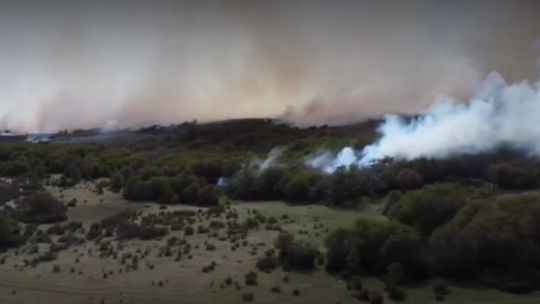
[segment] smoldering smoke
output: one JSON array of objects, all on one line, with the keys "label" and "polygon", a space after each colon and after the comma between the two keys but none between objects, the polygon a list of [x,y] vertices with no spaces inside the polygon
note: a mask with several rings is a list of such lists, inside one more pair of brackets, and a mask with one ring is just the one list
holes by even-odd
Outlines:
[{"label": "smoldering smoke", "polygon": [[443,158],[457,154],[473,154],[487,152],[502,146],[525,152],[533,156],[540,157],[540,129],[538,120],[540,116],[540,83],[531,83],[527,81],[509,84],[498,73],[490,73],[469,102],[463,102],[449,98],[438,100],[425,114],[413,119],[408,119],[395,115],[388,115],[379,129],[381,139],[357,152],[350,147],[345,147],[336,155],[332,155],[327,152],[311,157],[306,161],[307,165],[332,173],[339,167],[366,166],[385,158],[409,160],[421,157],[434,158]]}]

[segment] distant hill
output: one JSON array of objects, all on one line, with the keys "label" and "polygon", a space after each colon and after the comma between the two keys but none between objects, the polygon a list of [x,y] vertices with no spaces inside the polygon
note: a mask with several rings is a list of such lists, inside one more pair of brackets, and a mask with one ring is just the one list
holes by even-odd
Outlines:
[{"label": "distant hill", "polygon": [[[154,125],[133,129],[128,129],[104,132],[98,129],[63,131],[47,135],[49,144],[86,144],[90,143],[111,145],[144,143],[151,145],[180,146],[188,150],[232,151],[238,149],[243,150],[266,151],[274,147],[300,141],[299,145],[320,145],[332,142],[344,142],[358,146],[362,146],[371,142],[375,139],[377,126],[381,123],[381,119],[374,119],[337,126],[330,126],[326,125],[306,127],[299,127],[282,121],[262,118],[249,118],[245,119],[234,119],[204,123],[199,123],[195,121],[166,126]],[[25,135],[2,137],[3,141],[18,142],[23,142],[30,136],[35,137],[41,134]]]}]

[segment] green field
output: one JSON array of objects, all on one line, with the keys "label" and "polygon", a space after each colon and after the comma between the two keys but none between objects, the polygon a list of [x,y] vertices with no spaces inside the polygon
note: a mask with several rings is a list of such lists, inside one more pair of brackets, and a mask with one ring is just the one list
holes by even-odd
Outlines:
[{"label": "green field", "polygon": [[[206,233],[185,237],[192,246],[192,258],[175,261],[174,257],[158,256],[168,236],[181,236],[181,232],[171,232],[166,238],[146,241],[134,240],[120,242],[111,241],[118,253],[134,253],[148,250],[148,255],[141,260],[141,266],[137,271],[121,272],[122,266],[116,257],[99,257],[97,243],[91,241],[62,250],[55,261],[41,263],[34,267],[24,265],[24,260],[38,254],[30,251],[29,245],[8,251],[2,255],[6,262],[0,266],[0,302],[5,303],[237,303],[242,302],[242,293],[252,293],[255,303],[359,303],[352,293],[346,289],[346,283],[328,274],[321,268],[309,273],[285,272],[278,270],[268,273],[258,272],[258,286],[244,286],[244,274],[253,269],[256,262],[265,250],[273,247],[273,241],[278,235],[278,231],[268,231],[261,227],[249,231],[244,244],[232,252],[229,240],[221,240]],[[356,209],[335,209],[320,205],[291,205],[277,201],[262,202],[234,202],[230,210],[237,211],[240,221],[255,210],[266,217],[275,216],[284,230],[292,232],[299,238],[307,239],[322,248],[322,240],[333,228],[350,226],[360,217],[380,217],[380,203],[367,203]],[[162,211],[195,210],[199,208],[179,205],[169,206],[164,210],[154,203],[127,203],[119,195],[107,191],[102,195],[96,195],[89,183],[59,192],[56,187],[49,190],[67,200],[77,198],[79,203],[68,211],[69,219],[83,222],[84,226],[125,209],[137,210],[143,214],[157,214]],[[535,293],[524,296],[510,295],[480,286],[468,287],[451,285],[452,293],[444,303],[539,303],[540,294]],[[429,282],[406,288],[408,303],[436,303]],[[378,279],[366,277],[363,285],[372,290],[383,290],[383,283]],[[217,264],[215,270],[204,274],[201,269],[213,261]],[[200,218],[195,225],[207,225],[211,219]],[[215,249],[210,251],[205,248],[205,243],[215,244]],[[48,245],[41,244],[38,252],[46,251]],[[233,280],[231,286],[225,282],[229,276]],[[270,291],[274,287],[280,287],[280,293]],[[58,265],[58,273],[53,272],[53,265]],[[285,275],[289,278],[289,282],[282,282]],[[298,290],[299,295],[293,295],[292,290]],[[45,229],[48,225],[42,225],[40,229]],[[384,303],[392,303],[387,298]],[[234,287],[237,282],[240,290]]]}]

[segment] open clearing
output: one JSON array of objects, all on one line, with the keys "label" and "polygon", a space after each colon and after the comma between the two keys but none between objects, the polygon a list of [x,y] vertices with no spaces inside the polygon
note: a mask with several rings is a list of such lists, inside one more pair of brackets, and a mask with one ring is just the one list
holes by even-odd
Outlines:
[{"label": "open clearing", "polygon": [[[62,250],[55,261],[41,263],[34,267],[24,266],[24,260],[31,256],[24,248],[4,252],[5,263],[0,266],[0,303],[211,303],[242,303],[242,294],[248,292],[253,294],[255,303],[359,303],[346,288],[344,282],[320,269],[312,273],[285,272],[278,270],[271,273],[258,272],[258,286],[244,286],[244,275],[255,267],[255,263],[273,244],[278,232],[260,227],[249,232],[245,244],[233,251],[229,240],[211,237],[209,233],[195,234],[186,238],[192,246],[191,257],[176,261],[174,256],[160,256],[160,251],[169,236],[182,237],[181,232],[173,231],[163,239],[143,241],[135,240],[113,242],[122,253],[148,252],[137,270],[126,271],[117,257],[100,257],[96,244],[91,241]],[[337,227],[350,225],[361,216],[379,217],[380,204],[372,204],[358,210],[342,209],[331,209],[322,205],[291,206],[281,202],[234,202],[230,209],[237,211],[240,219],[245,218],[254,210],[267,217],[287,218],[279,223],[283,229],[294,233],[297,237],[307,239],[320,246],[328,232]],[[128,203],[118,195],[107,191],[102,195],[95,194],[91,184],[82,184],[77,187],[60,192],[55,188],[49,189],[65,201],[77,197],[78,203],[68,211],[68,219],[82,222],[84,226],[124,210],[134,210],[147,214],[178,210],[197,210],[198,208],[187,206],[169,206],[164,210],[154,203]],[[540,303],[540,293],[535,293],[524,296],[511,295],[485,288],[469,288],[452,286],[452,293],[444,303],[477,303],[481,304],[508,303]],[[428,283],[422,286],[407,289],[407,303],[439,303],[434,298]],[[376,279],[365,279],[364,284],[371,289],[383,290],[383,283]],[[202,268],[212,262],[216,263],[215,270],[203,274]],[[208,225],[211,219],[202,218],[195,225]],[[281,288],[281,293],[272,292],[271,288],[277,286]],[[212,243],[216,249],[208,250],[205,243]],[[295,289],[301,292],[297,297],[291,293]],[[226,283],[227,277],[231,277],[233,283]],[[282,281],[285,276],[289,278],[288,282]],[[59,268],[53,273],[54,264]],[[386,298],[384,303],[393,303]]]}]

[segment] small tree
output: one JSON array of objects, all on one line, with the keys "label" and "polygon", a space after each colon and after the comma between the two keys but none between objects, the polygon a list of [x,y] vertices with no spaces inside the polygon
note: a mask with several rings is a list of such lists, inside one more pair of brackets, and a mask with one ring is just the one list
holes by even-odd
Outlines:
[{"label": "small tree", "polygon": [[66,220],[67,218],[66,214],[67,210],[66,206],[48,192],[41,192],[26,198],[21,201],[16,212],[17,218],[24,222],[45,223],[52,223]]},{"label": "small tree", "polygon": [[257,286],[257,273],[254,271],[249,271],[245,276],[245,284],[249,286]]},{"label": "small tree", "polygon": [[258,270],[266,272],[270,272],[279,266],[279,261],[275,256],[271,255],[272,256],[266,256],[261,258],[257,261],[256,266]]},{"label": "small tree", "polygon": [[436,296],[439,299],[443,299],[452,292],[444,280],[441,280],[439,279],[434,281],[433,288],[432,287],[433,292]]},{"label": "small tree", "polygon": [[16,246],[22,243],[22,237],[20,234],[20,230],[18,224],[12,219],[2,215],[0,215],[0,249]]},{"label": "small tree", "polygon": [[197,203],[199,199],[199,195],[201,190],[201,188],[198,183],[193,183],[187,187],[183,190],[181,195],[180,198],[181,202],[190,203]]},{"label": "small tree", "polygon": [[219,192],[214,186],[206,185],[201,190],[199,194],[198,201],[200,205],[210,206],[217,205],[219,202]]},{"label": "small tree", "polygon": [[110,187],[111,191],[115,192],[119,192],[123,187],[125,182],[123,175],[119,172],[115,172],[112,176],[111,178]]},{"label": "small tree", "polygon": [[275,245],[279,250],[279,258],[284,268],[292,270],[311,270],[315,268],[316,260],[320,253],[312,244],[302,241],[295,241],[293,236],[286,232],[280,234],[276,240]]}]

